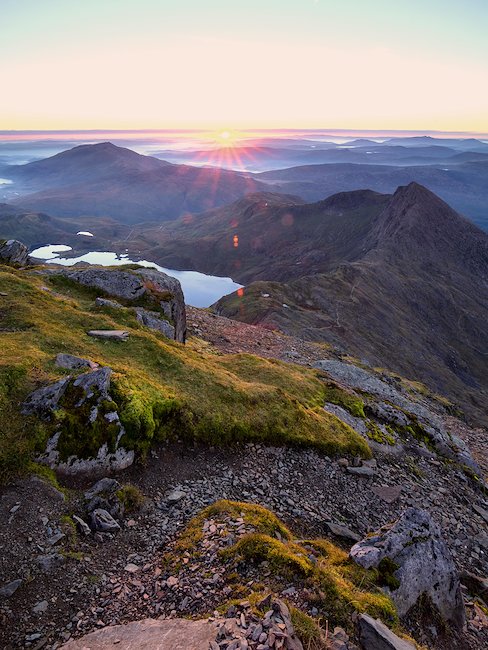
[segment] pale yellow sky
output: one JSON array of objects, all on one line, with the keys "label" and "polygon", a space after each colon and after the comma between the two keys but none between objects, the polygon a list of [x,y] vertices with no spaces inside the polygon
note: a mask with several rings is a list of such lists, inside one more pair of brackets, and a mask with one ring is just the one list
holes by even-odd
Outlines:
[{"label": "pale yellow sky", "polygon": [[[216,13],[219,2],[208,3],[215,22],[205,15],[208,25],[200,28],[189,20],[171,29],[163,20],[167,14],[157,13],[160,23],[155,27],[150,24],[150,15],[124,14],[123,8],[133,10],[138,4],[124,0],[112,16],[116,22],[105,25],[92,0],[87,3],[93,12],[70,18],[67,13],[71,0],[32,4],[29,0],[17,3],[5,0],[7,6],[6,21],[0,32],[8,38],[0,46],[0,129],[175,128],[179,127],[234,128],[322,127],[360,129],[419,129],[488,131],[488,101],[487,60],[476,54],[476,40],[470,49],[463,41],[465,34],[451,45],[436,32],[404,34],[405,19],[386,25],[384,34],[369,23],[341,25],[342,34],[330,28],[330,21],[340,19],[332,10],[337,3],[316,4],[316,10],[305,0],[301,12],[296,14],[296,30],[283,24],[269,28],[257,21],[255,29],[247,29],[246,14],[236,14],[236,25],[225,28],[232,16]],[[138,5],[155,10],[156,5],[176,8],[176,3],[143,0]],[[43,5],[50,16],[38,13],[42,34],[36,33],[34,13]],[[299,12],[299,5],[293,0],[282,5]],[[22,14],[21,6],[31,6],[31,12]],[[15,44],[9,24],[19,35]],[[315,28],[314,17],[322,24],[322,31]],[[261,6],[279,8],[270,0]],[[307,22],[300,22],[301,13],[307,13]],[[381,4],[381,0],[372,0],[371,7]],[[260,12],[256,7],[255,19],[259,22]],[[396,39],[389,33],[397,27]],[[183,0],[188,5],[197,5],[191,0]],[[116,4],[109,0],[102,7]]]}]

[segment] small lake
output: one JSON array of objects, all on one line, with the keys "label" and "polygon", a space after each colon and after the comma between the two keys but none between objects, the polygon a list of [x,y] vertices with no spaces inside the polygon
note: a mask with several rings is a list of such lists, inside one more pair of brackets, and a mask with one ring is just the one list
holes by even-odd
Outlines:
[{"label": "small lake", "polygon": [[30,256],[44,261],[48,263],[54,263],[66,266],[72,266],[80,262],[103,266],[116,266],[134,263],[147,268],[154,268],[176,278],[180,281],[184,294],[186,303],[196,307],[208,307],[222,297],[239,289],[242,285],[235,283],[231,278],[212,276],[194,271],[179,271],[162,267],[155,263],[144,260],[133,261],[125,254],[118,255],[113,252],[104,252],[98,251],[90,252],[78,257],[68,258],[59,255],[73,249],[69,246],[63,245],[47,245],[31,251]]}]

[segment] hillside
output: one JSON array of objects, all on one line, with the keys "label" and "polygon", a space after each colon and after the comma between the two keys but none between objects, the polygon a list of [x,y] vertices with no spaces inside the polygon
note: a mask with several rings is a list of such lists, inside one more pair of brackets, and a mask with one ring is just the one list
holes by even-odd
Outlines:
[{"label": "hillside", "polygon": [[[189,619],[237,626],[225,634],[226,642],[256,632],[247,647],[256,650],[271,611],[277,613],[267,639],[285,638],[284,649],[331,650],[326,639],[357,644],[364,650],[376,650],[371,633],[418,650],[407,634],[437,650],[483,650],[487,634],[479,625],[485,557],[483,474],[486,468],[486,437],[450,415],[456,408],[421,385],[389,373],[365,370],[326,346],[219,317],[204,310],[188,309],[189,336],[186,345],[167,338],[151,321],[140,323],[138,313],[173,299],[178,286],[166,275],[134,267],[74,269],[12,264],[0,266],[0,324],[3,348],[0,364],[0,456],[1,498],[0,535],[6,541],[0,554],[1,647],[24,647],[34,641],[45,646],[69,641],[74,649],[93,643],[91,637],[114,633],[122,648],[132,627],[113,627],[142,618],[167,622],[180,637]],[[352,551],[380,539],[387,521],[408,538],[407,552],[375,568],[363,567]],[[96,482],[83,463],[102,458],[105,447],[135,451],[124,471]],[[424,567],[422,587],[436,600],[419,619],[411,605],[424,596],[417,589],[418,568],[435,548],[436,561]],[[397,225],[391,212],[381,237],[395,239]],[[91,329],[117,331],[115,340],[86,335]],[[358,196],[337,198],[336,202],[355,207]],[[26,252],[20,245],[3,245],[0,251]],[[167,282],[174,294],[157,289]],[[463,605],[460,579],[468,596]],[[420,520],[423,535],[415,534]]]},{"label": "hillside", "polygon": [[362,252],[364,238],[376,216],[389,201],[389,197],[365,190],[339,194],[313,204],[305,204],[297,197],[268,193],[251,194],[228,206],[201,214],[192,219],[187,218],[159,227],[136,227],[125,245],[132,251],[143,250],[148,257],[170,267],[196,269],[214,275],[230,275],[242,283],[260,279],[273,280],[287,280],[309,274],[332,270],[339,262],[355,260]]},{"label": "hillside", "polygon": [[173,219],[187,212],[197,212],[230,202],[249,192],[256,191],[263,187],[260,183],[235,172],[171,164],[109,143],[102,143],[93,145],[82,145],[43,160],[8,168],[8,177],[13,179],[21,196],[14,202],[25,211],[45,212],[53,216],[77,218],[86,215],[93,217],[110,217],[122,223],[136,223],[148,220],[163,221]]},{"label": "hillside", "polygon": [[[427,189],[414,183],[398,189],[382,210],[366,224],[361,243],[357,244],[358,256],[335,261],[335,269],[316,268],[313,274],[300,272],[295,265],[295,279],[286,282],[260,282],[248,284],[242,297],[234,294],[221,300],[215,307],[218,313],[253,323],[260,323],[313,340],[327,341],[347,350],[374,365],[390,367],[410,377],[415,376],[442,393],[456,397],[468,413],[486,422],[488,377],[485,356],[488,345],[485,323],[488,316],[488,236],[460,216]],[[289,256],[281,257],[282,274],[288,275]],[[274,277],[281,280],[279,270]],[[275,260],[273,269],[280,268]]]}]

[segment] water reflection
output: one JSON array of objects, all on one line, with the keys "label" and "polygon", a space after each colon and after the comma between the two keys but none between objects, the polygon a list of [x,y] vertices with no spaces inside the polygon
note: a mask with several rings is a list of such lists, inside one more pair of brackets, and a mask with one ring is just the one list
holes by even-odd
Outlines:
[{"label": "water reflection", "polygon": [[70,251],[71,247],[63,245],[47,245],[37,249],[30,253],[31,257],[66,266],[72,266],[80,262],[104,266],[118,266],[133,263],[149,268],[154,268],[176,278],[180,281],[185,297],[185,302],[196,307],[208,307],[223,296],[238,290],[242,285],[235,283],[231,278],[212,276],[194,271],[179,271],[162,267],[153,262],[142,260],[136,262],[130,259],[127,254],[118,255],[113,252],[92,251],[78,257],[68,258],[59,257],[59,253]]}]

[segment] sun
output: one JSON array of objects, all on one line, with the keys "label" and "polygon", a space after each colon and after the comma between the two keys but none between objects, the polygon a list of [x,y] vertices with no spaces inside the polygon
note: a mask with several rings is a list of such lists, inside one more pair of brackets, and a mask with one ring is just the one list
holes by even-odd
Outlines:
[{"label": "sun", "polygon": [[234,146],[236,136],[232,131],[226,130],[216,132],[215,136],[215,140],[218,145],[222,147],[230,147]]}]

